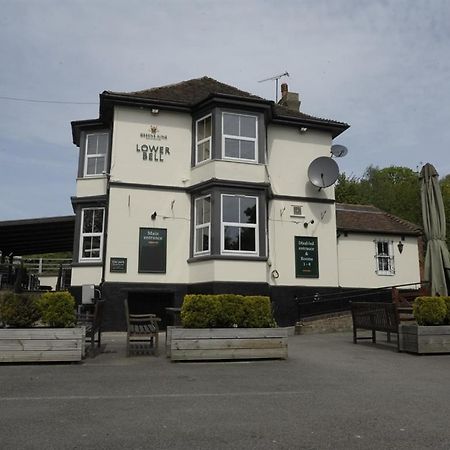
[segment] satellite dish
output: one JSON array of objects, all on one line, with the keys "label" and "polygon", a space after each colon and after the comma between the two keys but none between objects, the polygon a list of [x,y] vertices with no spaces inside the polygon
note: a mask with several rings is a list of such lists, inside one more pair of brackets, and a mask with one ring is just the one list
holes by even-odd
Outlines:
[{"label": "satellite dish", "polygon": [[331,152],[332,156],[337,157],[343,157],[347,155],[348,153],[348,148],[342,145],[337,144],[331,146]]},{"label": "satellite dish", "polygon": [[339,175],[339,168],[336,162],[332,158],[328,157],[319,157],[312,161],[308,169],[308,177],[311,183],[315,186],[322,188],[329,187],[335,183]]}]

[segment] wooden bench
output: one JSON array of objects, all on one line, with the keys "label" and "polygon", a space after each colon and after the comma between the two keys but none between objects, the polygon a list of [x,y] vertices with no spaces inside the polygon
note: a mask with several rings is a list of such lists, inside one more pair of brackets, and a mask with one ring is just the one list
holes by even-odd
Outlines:
[{"label": "wooden bench", "polygon": [[[387,341],[391,343],[390,336],[391,333],[397,333],[397,349],[400,350],[399,343],[399,324],[400,322],[399,313],[396,305],[392,303],[366,302],[351,302],[351,309],[353,325],[353,342],[356,344],[358,340],[371,339],[373,343],[376,343],[376,332],[387,332]],[[372,331],[372,337],[357,337],[357,331],[359,329]]]},{"label": "wooden bench", "polygon": [[127,300],[124,301],[127,326],[127,348],[126,352],[128,357],[132,353],[148,353],[151,351],[154,355],[158,355],[158,339],[159,329],[158,322],[162,320],[154,314],[130,314]]},{"label": "wooden bench", "polygon": [[[80,325],[85,326],[86,330],[86,340],[89,345],[86,349],[86,354],[93,356],[100,351],[101,345],[101,338],[103,315],[104,306],[105,300],[97,300],[94,306],[93,312],[82,312],[78,314],[77,320],[77,324]],[[97,345],[97,350],[96,347],[96,343]]]}]

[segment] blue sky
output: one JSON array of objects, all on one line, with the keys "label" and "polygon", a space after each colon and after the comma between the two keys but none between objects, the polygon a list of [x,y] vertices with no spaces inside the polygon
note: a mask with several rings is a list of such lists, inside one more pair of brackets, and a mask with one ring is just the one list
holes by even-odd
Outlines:
[{"label": "blue sky", "polygon": [[257,83],[262,79],[287,71],[290,90],[300,93],[303,112],[349,123],[352,127],[335,141],[350,148],[348,156],[338,161],[341,169],[349,175],[361,176],[367,166],[401,165],[415,169],[426,162],[433,163],[442,177],[450,172],[450,2],[446,0],[306,0],[292,1],[224,0],[218,1],[82,0],[0,0],[0,96],[36,100],[79,102],[92,104],[35,103],[0,99],[0,221],[71,214],[70,196],[74,195],[78,149],[72,144],[70,121],[98,117],[98,94],[104,90],[131,91],[153,87],[207,75],[266,98],[274,99],[275,91],[273,82]]}]

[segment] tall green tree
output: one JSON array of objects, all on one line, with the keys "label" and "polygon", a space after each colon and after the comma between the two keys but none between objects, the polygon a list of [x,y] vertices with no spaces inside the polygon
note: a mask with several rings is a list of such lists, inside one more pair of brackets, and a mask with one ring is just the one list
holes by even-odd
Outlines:
[{"label": "tall green tree", "polygon": [[349,203],[371,204],[387,212],[414,223],[422,226],[420,191],[420,182],[418,173],[409,168],[397,166],[393,166],[381,169],[370,165],[366,170],[362,178],[358,179],[354,178],[349,178],[344,174],[340,175],[336,189],[336,199],[338,202]]}]

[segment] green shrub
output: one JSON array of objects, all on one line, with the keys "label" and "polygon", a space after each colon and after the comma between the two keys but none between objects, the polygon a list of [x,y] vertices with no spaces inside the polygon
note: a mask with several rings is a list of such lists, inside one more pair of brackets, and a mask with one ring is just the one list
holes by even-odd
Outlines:
[{"label": "green shrub", "polygon": [[446,296],[448,297],[442,297],[444,300],[446,304],[447,309],[447,313],[445,323],[450,325],[450,296]]},{"label": "green shrub", "polygon": [[40,297],[38,301],[38,306],[41,313],[43,323],[52,327],[73,327],[76,321],[75,306],[76,304],[74,299],[70,293],[65,291],[61,291],[59,292],[47,292]]},{"label": "green shrub", "polygon": [[0,298],[0,317],[2,322],[10,327],[21,328],[25,328],[32,327],[40,318],[40,314],[37,302],[37,298],[35,295],[24,293],[19,294],[11,292],[4,292]]},{"label": "green shrub", "polygon": [[245,296],[230,294],[223,294],[219,295],[186,295],[181,310],[181,317],[183,326],[187,328],[224,328],[237,327],[244,328],[275,327],[276,323],[273,316],[269,297],[259,296]]},{"label": "green shrub", "polygon": [[447,315],[447,306],[444,297],[419,297],[415,299],[413,306],[413,313],[416,320],[419,325],[441,325],[445,322]]}]

